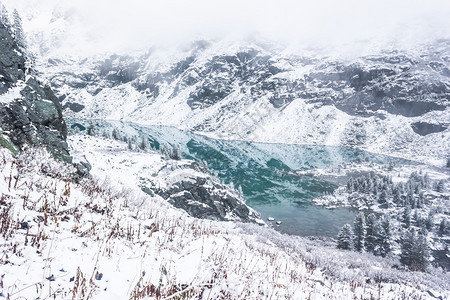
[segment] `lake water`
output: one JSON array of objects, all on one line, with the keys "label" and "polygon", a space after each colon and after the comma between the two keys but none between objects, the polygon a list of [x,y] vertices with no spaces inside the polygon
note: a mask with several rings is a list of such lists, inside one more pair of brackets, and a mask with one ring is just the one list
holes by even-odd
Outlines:
[{"label": "lake water", "polygon": [[180,145],[184,158],[206,161],[210,169],[225,183],[233,183],[236,187],[241,186],[246,203],[260,213],[264,218],[273,217],[277,221],[282,221],[281,225],[273,225],[276,229],[284,233],[307,236],[336,236],[339,230],[344,224],[353,222],[356,212],[347,208],[329,209],[313,205],[310,200],[327,192],[332,192],[338,187],[333,183],[306,175],[297,175],[295,171],[321,168],[334,167],[346,162],[368,159],[377,163],[387,163],[391,161],[405,162],[402,160],[369,153],[361,150],[341,147],[276,144],[254,143],[239,141],[225,141],[213,139],[169,127],[157,126],[144,126],[131,123],[116,121],[90,120],[69,120],[68,124],[72,129],[77,127],[84,131],[89,124],[93,124],[99,134],[105,131],[110,132],[114,129],[129,137],[135,136],[147,138],[151,146],[157,149],[163,144]]}]

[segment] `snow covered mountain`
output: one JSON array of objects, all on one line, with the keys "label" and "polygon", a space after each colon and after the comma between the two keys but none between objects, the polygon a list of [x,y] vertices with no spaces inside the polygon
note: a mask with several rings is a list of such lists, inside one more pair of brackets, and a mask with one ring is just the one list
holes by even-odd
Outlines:
[{"label": "snow covered mountain", "polygon": [[298,53],[255,42],[246,42],[237,46],[223,42],[197,41],[185,49],[176,51],[166,57],[156,49],[137,55],[112,55],[79,59],[50,58],[44,62],[43,72],[57,92],[67,116],[123,120],[154,125],[169,125],[219,138],[266,142],[354,146],[374,152],[425,160],[442,166],[450,144],[450,68],[450,41],[441,41],[410,51],[383,51],[376,54],[347,59]]},{"label": "snow covered mountain", "polygon": [[104,42],[105,27],[93,30],[88,21],[102,22],[95,18],[91,20],[81,12],[86,3],[78,5],[62,2],[55,3],[49,0],[37,3],[26,1],[14,4],[22,9],[30,48],[39,54],[38,68],[56,92],[68,117],[99,118],[130,121],[151,125],[167,125],[198,132],[216,138],[266,142],[346,146],[358,147],[373,152],[411,158],[442,166],[450,150],[450,110],[450,41],[446,39],[430,39],[405,45],[386,43],[375,45],[368,42],[366,47],[342,50],[325,48],[289,47],[260,38],[232,39],[199,39],[191,43],[180,43],[176,46],[157,46],[140,51],[118,50]]}]

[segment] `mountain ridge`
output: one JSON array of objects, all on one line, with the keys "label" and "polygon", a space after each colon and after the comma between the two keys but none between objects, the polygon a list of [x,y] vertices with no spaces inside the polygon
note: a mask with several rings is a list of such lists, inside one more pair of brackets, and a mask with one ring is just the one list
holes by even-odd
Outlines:
[{"label": "mountain ridge", "polygon": [[168,125],[217,138],[279,143],[312,144],[359,147],[365,150],[420,160],[442,165],[449,149],[440,149],[435,146],[437,140],[449,141],[450,95],[449,42],[444,40],[412,51],[389,51],[348,60],[329,57],[306,56],[252,43],[230,46],[225,43],[206,41],[199,41],[161,60],[161,53],[154,49],[139,55],[116,55],[60,60],[50,59],[42,62],[42,69],[63,105],[65,114],[71,117],[113,119],[152,125]]}]

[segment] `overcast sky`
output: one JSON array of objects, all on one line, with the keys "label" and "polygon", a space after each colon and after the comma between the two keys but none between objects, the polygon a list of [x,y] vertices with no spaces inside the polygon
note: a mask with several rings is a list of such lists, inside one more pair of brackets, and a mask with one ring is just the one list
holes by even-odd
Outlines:
[{"label": "overcast sky", "polygon": [[1,0],[11,8],[16,6],[30,16],[51,19],[49,12],[60,6],[59,11],[65,14],[69,11],[75,12],[76,28],[67,28],[68,36],[95,39],[110,47],[142,47],[155,44],[176,44],[202,38],[230,37],[236,39],[256,34],[267,39],[308,47],[315,46],[336,46],[368,43],[385,45],[418,43],[438,38],[450,38],[450,0],[444,0],[316,0],[302,1],[279,0],[275,1],[267,0],[252,1],[238,0],[160,0],[156,1],[148,0]]}]

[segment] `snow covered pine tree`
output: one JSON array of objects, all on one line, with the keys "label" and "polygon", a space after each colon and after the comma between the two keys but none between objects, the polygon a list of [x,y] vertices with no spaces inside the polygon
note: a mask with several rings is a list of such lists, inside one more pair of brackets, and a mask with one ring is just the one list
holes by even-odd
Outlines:
[{"label": "snow covered pine tree", "polygon": [[360,212],[357,216],[354,222],[354,247],[356,251],[361,252],[364,250],[364,246],[365,240],[366,230],[365,217],[363,212]]},{"label": "snow covered pine tree", "polygon": [[353,232],[351,227],[350,224],[345,224],[340,231],[337,238],[337,247],[340,249],[353,250],[354,246],[353,241]]},{"label": "snow covered pine tree", "polygon": [[401,243],[401,247],[400,262],[408,267],[412,270],[417,271],[425,271],[428,266],[429,262],[429,248],[426,239],[426,237],[421,234],[417,235],[415,230],[412,228],[407,231],[402,239]]},{"label": "snow covered pine tree", "polygon": [[13,30],[15,38],[16,41],[18,46],[24,50],[25,48],[26,50],[26,41],[22,23],[22,19],[17,9],[14,9],[13,14]]},{"label": "snow covered pine tree", "polygon": [[0,2],[0,21],[10,32],[11,28],[11,24],[10,20],[9,13],[4,5]]},{"label": "snow covered pine tree", "polygon": [[378,233],[376,231],[377,219],[375,215],[376,214],[370,213],[367,218],[366,233],[365,247],[367,252],[373,252],[375,248],[377,240],[377,235]]}]

